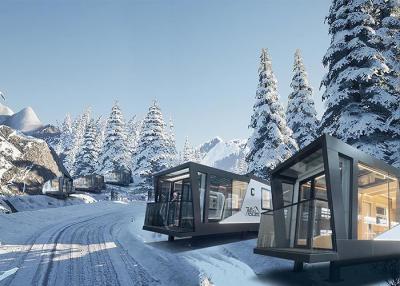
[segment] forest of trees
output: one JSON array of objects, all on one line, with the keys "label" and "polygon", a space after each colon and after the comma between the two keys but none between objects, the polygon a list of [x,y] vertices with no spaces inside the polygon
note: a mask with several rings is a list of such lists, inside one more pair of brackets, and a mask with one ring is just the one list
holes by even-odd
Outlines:
[{"label": "forest of trees", "polygon": [[[322,80],[321,86],[325,88],[322,98],[326,108],[318,121],[311,87],[300,50],[295,51],[291,88],[286,109],[282,106],[278,92],[278,82],[273,71],[271,58],[266,48],[261,50],[258,84],[249,127],[252,131],[247,143],[247,153],[236,164],[235,170],[242,173],[248,172],[267,179],[270,170],[324,133],[332,135],[366,152],[395,166],[400,168],[400,14],[399,1],[385,0],[361,0],[355,1],[333,0],[327,20],[332,41],[322,61],[328,71]],[[152,188],[151,174],[165,168],[189,161],[201,162],[201,155],[198,149],[192,147],[187,136],[181,153],[176,148],[174,126],[172,120],[166,123],[157,102],[153,102],[143,120],[135,116],[126,122],[118,103],[114,104],[108,117],[93,118],[90,108],[74,119],[67,115],[60,127],[61,131],[60,139],[56,149],[73,177],[94,173],[104,174],[114,169],[123,168],[132,171],[135,186],[145,192]]]},{"label": "forest of trees", "polygon": [[275,166],[290,156],[294,151],[305,146],[324,133],[332,135],[366,152],[395,166],[400,168],[400,12],[399,1],[389,0],[361,0],[355,1],[333,0],[327,20],[331,37],[331,43],[323,59],[323,64],[329,69],[321,84],[325,88],[323,99],[326,108],[320,123],[317,118],[311,89],[299,49],[295,54],[293,71],[294,75],[291,84],[292,91],[288,97],[288,103],[285,115],[277,97],[277,82],[273,73],[270,57],[264,48],[260,54],[259,81],[250,126],[253,131],[248,140],[249,152],[246,159],[249,166],[248,171],[264,178],[268,178],[268,172]]}]

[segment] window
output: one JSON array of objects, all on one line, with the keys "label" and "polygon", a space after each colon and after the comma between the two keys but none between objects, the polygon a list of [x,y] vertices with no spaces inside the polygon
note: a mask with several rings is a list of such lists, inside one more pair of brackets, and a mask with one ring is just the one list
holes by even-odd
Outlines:
[{"label": "window", "polygon": [[198,172],[198,185],[200,196],[200,208],[201,222],[204,222],[204,217],[205,203],[205,199],[206,191],[205,193],[206,187],[206,174]]},{"label": "window", "polygon": [[292,204],[293,202],[294,185],[290,183],[283,182],[282,185],[283,198],[284,206],[286,206]]},{"label": "window", "polygon": [[341,188],[343,196],[343,200],[345,219],[345,225],[346,231],[348,232],[348,236],[350,239],[350,223],[351,219],[350,214],[350,201],[351,203],[350,197],[351,177],[350,179],[351,173],[351,161],[345,157],[339,156],[339,166],[341,182]]},{"label": "window", "polygon": [[261,188],[262,198],[262,209],[267,210],[271,210],[272,208],[272,201],[271,190],[269,190],[265,188]]},{"label": "window", "polygon": [[246,192],[248,185],[248,183],[246,182],[241,181],[233,180],[232,189],[232,214],[236,213],[236,212],[240,211]]},{"label": "window", "polygon": [[219,221],[232,215],[232,180],[214,175],[210,175],[209,203],[208,210],[208,221]]},{"label": "window", "polygon": [[399,224],[397,205],[398,187],[398,179],[392,175],[384,171],[370,167],[359,162],[358,167],[358,239],[363,240],[368,240],[373,239],[382,233]]}]

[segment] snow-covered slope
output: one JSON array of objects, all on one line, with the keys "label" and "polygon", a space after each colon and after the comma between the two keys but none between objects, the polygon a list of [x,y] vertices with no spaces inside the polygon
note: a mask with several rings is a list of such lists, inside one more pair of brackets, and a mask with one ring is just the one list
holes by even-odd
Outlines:
[{"label": "snow-covered slope", "polygon": [[7,106],[2,104],[0,104],[0,124],[1,124],[6,120],[12,115],[15,113]]},{"label": "snow-covered slope", "polygon": [[8,117],[4,124],[14,129],[24,132],[29,132],[39,128],[43,126],[43,125],[34,111],[31,107],[27,107],[16,113]]},{"label": "snow-covered slope", "polygon": [[58,156],[48,146],[45,141],[28,136],[7,126],[0,125],[0,193],[7,194],[15,194],[20,192],[24,192],[30,194],[37,194],[41,193],[41,187],[44,182],[67,173],[59,161]]},{"label": "snow-covered slope", "polygon": [[219,137],[216,137],[201,145],[196,149],[200,151],[201,157],[201,162],[199,163],[206,165],[233,172],[240,173],[245,173],[244,159],[246,151],[246,140],[240,139],[225,141]]}]

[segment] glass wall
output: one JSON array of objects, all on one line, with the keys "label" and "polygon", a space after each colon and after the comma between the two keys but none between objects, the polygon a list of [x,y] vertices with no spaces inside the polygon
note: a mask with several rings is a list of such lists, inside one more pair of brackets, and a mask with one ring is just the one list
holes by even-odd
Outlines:
[{"label": "glass wall", "polygon": [[198,185],[200,196],[200,208],[201,222],[204,222],[204,211],[206,206],[205,205],[206,187],[206,174],[198,172],[197,174],[198,176]]},{"label": "glass wall", "polygon": [[246,192],[248,186],[248,182],[233,180],[232,187],[232,215],[236,213],[241,209]]},{"label": "glass wall", "polygon": [[262,206],[261,206],[263,210],[271,210],[273,208],[272,203],[272,198],[271,191],[265,188],[261,188],[262,200]]},{"label": "glass wall", "polygon": [[359,163],[358,166],[358,239],[363,240],[368,240],[373,239],[382,233],[399,224],[398,206],[398,182],[397,178],[384,171],[369,167],[365,164]]},{"label": "glass wall", "polygon": [[210,175],[210,185],[209,192],[208,220],[212,222],[213,221],[219,221],[223,219],[232,215],[232,180],[214,175]]},{"label": "glass wall", "polygon": [[350,204],[351,200],[350,201],[351,175],[352,175],[351,168],[351,160],[346,158],[342,156],[339,156],[339,166],[341,182],[341,187],[343,200],[343,204],[345,217],[345,228],[347,232],[348,237],[349,237],[350,231],[350,223],[351,219],[350,214],[350,208],[351,208]]}]

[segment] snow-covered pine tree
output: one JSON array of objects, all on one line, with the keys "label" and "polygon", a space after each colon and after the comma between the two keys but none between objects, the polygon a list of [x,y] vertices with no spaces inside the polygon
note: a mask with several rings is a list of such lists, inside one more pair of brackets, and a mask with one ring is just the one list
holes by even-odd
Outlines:
[{"label": "snow-covered pine tree", "polygon": [[300,50],[296,50],[293,69],[294,74],[292,79],[291,86],[293,90],[288,97],[288,104],[286,112],[286,118],[288,127],[293,131],[293,136],[300,148],[303,148],[312,142],[317,138],[317,130],[319,123],[316,115],[317,115],[312,97],[312,89],[308,81],[308,77],[305,69],[301,55]]},{"label": "snow-covered pine tree", "polygon": [[387,122],[388,127],[391,132],[395,134],[388,143],[389,147],[389,163],[397,167],[400,167],[400,88],[400,0],[375,0],[380,12],[379,17],[380,23],[380,27],[377,31],[377,42],[380,46],[390,71],[384,75],[385,82],[388,86],[389,92],[397,94],[397,100],[390,109],[392,113]]},{"label": "snow-covered pine tree", "polygon": [[91,119],[86,125],[82,144],[80,149],[77,154],[74,166],[74,175],[75,177],[93,174],[95,172],[97,163],[98,151],[96,147],[96,133],[97,133],[95,120]]},{"label": "snow-covered pine tree", "polygon": [[183,149],[181,155],[181,163],[191,162],[195,161],[195,153],[189,142],[189,141],[188,137],[186,137]]},{"label": "snow-covered pine tree", "polygon": [[170,118],[168,127],[166,127],[166,133],[167,137],[168,147],[169,152],[168,153],[170,157],[169,159],[171,163],[171,166],[173,166],[177,165],[178,162],[175,135],[174,124],[172,120],[172,118]]},{"label": "snow-covered pine tree", "polygon": [[253,113],[249,127],[253,129],[253,134],[249,137],[247,145],[249,149],[246,159],[248,163],[248,171],[259,177],[268,178],[270,170],[274,168],[279,163],[290,157],[298,148],[297,144],[292,137],[292,131],[287,126],[283,109],[279,101],[277,87],[277,81],[273,72],[270,58],[266,49],[262,49],[260,58],[259,77],[259,82],[256,94],[255,101],[253,108]]},{"label": "snow-covered pine tree", "polygon": [[321,131],[332,135],[380,159],[389,160],[391,153],[387,145],[388,139],[392,138],[395,134],[385,125],[391,113],[391,108],[398,100],[388,87],[383,75],[391,72],[376,40],[376,29],[379,28],[378,14],[379,10],[374,2],[370,0],[334,0],[327,19],[330,26],[329,32],[332,36],[330,46],[323,60],[324,65],[328,67],[328,72],[321,83],[327,88],[322,96],[326,106],[326,110],[321,121]]},{"label": "snow-covered pine tree", "polygon": [[106,128],[106,134],[99,159],[99,173],[104,175],[109,172],[124,169],[130,170],[129,165],[130,158],[126,144],[126,133],[125,124],[122,112],[117,102],[115,102],[112,108],[112,110],[108,118]]},{"label": "snow-covered pine tree", "polygon": [[134,185],[136,190],[142,192],[147,192],[149,200],[153,199],[153,186],[152,175],[156,172],[160,171],[171,166],[169,151],[169,145],[167,136],[165,130],[165,123],[159,106],[156,101],[154,101],[144,119],[143,122],[138,143],[132,164]]},{"label": "snow-covered pine tree", "polygon": [[60,127],[60,137],[57,145],[55,149],[56,153],[62,157],[64,157],[66,152],[71,149],[73,135],[72,130],[72,119],[69,113],[67,113]]},{"label": "snow-covered pine tree", "polygon": [[95,159],[96,164],[95,173],[99,173],[100,168],[99,157],[101,153],[105,138],[106,134],[106,127],[107,121],[102,118],[102,116],[99,116],[95,123],[96,131],[94,146],[96,151],[97,156]]},{"label": "snow-covered pine tree", "polygon": [[64,161],[63,160],[64,165],[71,175],[74,176],[75,170],[74,168],[75,164],[76,157],[81,147],[86,127],[90,119],[91,115],[91,109],[87,108],[82,115],[78,116],[74,121],[72,125],[72,144],[70,150],[66,151]]},{"label": "snow-covered pine tree", "polygon": [[133,158],[138,142],[139,139],[142,122],[141,120],[137,120],[136,116],[133,116],[128,122],[126,127],[127,131],[127,145],[130,157]]}]

